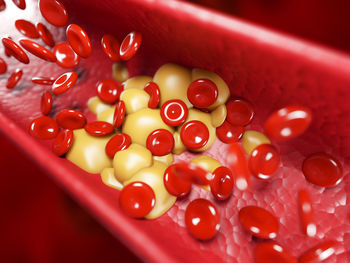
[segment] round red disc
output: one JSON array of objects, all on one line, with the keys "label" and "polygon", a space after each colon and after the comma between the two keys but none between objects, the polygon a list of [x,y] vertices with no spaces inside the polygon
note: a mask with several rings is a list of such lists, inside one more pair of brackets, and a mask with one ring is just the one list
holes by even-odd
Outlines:
[{"label": "round red disc", "polygon": [[211,177],[211,174],[207,172],[207,171],[196,165],[192,163],[188,162],[180,161],[181,162],[172,165],[172,172],[181,179],[187,181],[185,182],[193,183],[199,185],[208,185],[210,181]]},{"label": "round red disc", "polygon": [[155,201],[155,196],[154,192],[151,187],[146,184],[142,182],[132,182],[124,187],[120,193],[119,202],[120,206],[125,213],[134,218],[142,218],[146,216],[152,209],[155,205],[156,199]]},{"label": "round red disc", "polygon": [[186,105],[183,101],[176,99],[172,100],[169,100],[162,105],[160,114],[163,121],[167,124],[171,126],[178,126],[185,122],[186,119],[188,115],[188,109]]},{"label": "round red disc", "polygon": [[70,109],[66,109],[59,112],[56,117],[56,122],[57,120],[58,125],[65,129],[69,129],[72,130],[76,129],[80,129],[84,127],[87,121],[85,115],[81,112],[76,110]]},{"label": "round red disc", "polygon": [[178,176],[176,175],[175,171],[176,167],[175,169],[172,164],[166,170],[164,173],[164,185],[167,190],[170,194],[178,197],[182,197],[186,195],[190,192],[191,188],[191,183],[182,179]]},{"label": "round red disc", "polygon": [[41,98],[41,110],[44,115],[48,115],[50,112],[52,108],[53,100],[51,93],[49,91],[45,91],[47,92],[44,92]]},{"label": "round red disc", "polygon": [[52,52],[39,44],[31,40],[25,39],[23,39],[19,41],[19,42],[24,49],[36,56],[44,60],[51,62],[56,62],[56,58]]},{"label": "round red disc", "polygon": [[69,43],[75,52],[80,56],[84,58],[86,58],[90,56],[92,52],[92,49],[90,40],[88,36],[84,30],[79,26],[75,24],[72,24],[67,27],[66,34]]},{"label": "round red disc", "polygon": [[55,79],[54,78],[42,77],[32,77],[32,82],[37,84],[44,85],[52,85],[55,81]]},{"label": "round red disc", "polygon": [[106,145],[105,149],[106,153],[109,157],[113,158],[116,152],[127,149],[130,146],[131,142],[131,137],[128,135],[124,133],[119,133],[121,134],[117,134],[110,139]]},{"label": "round red disc", "polygon": [[125,105],[124,101],[120,100],[121,101],[117,102],[113,118],[113,121],[114,127],[119,128],[122,124],[124,120],[125,116],[125,110],[126,112]]},{"label": "round red disc", "polygon": [[280,156],[276,149],[273,145],[269,144],[262,144],[255,148],[252,152],[249,159],[249,167],[252,174],[256,177],[263,180],[268,179],[275,173],[279,166],[280,162]]},{"label": "round red disc", "polygon": [[228,144],[238,142],[239,140],[242,136],[244,132],[244,127],[242,126],[238,126],[230,124],[228,121],[224,121],[224,123],[220,126],[216,128],[216,134],[219,139],[223,142]]},{"label": "round red disc", "polygon": [[122,86],[112,79],[103,79],[96,84],[96,91],[97,95],[103,102],[107,103],[112,104],[119,100],[121,94],[123,90],[123,86]]},{"label": "round red disc", "polygon": [[12,0],[13,3],[19,8],[23,10],[26,8],[26,4],[25,0]]},{"label": "round red disc", "polygon": [[73,131],[68,129],[65,129],[60,132],[54,141],[52,146],[52,150],[57,156],[61,156],[65,154],[70,148],[73,142],[74,136]]},{"label": "round red disc", "polygon": [[102,136],[107,135],[113,132],[114,130],[114,129],[113,125],[107,122],[101,121],[93,121],[95,122],[87,123],[84,127],[85,131],[92,135],[97,136]]},{"label": "round red disc", "polygon": [[271,239],[276,238],[278,233],[279,225],[276,217],[266,210],[262,208],[255,206],[246,206],[239,211],[239,218],[240,222],[247,231],[253,235],[260,238]]},{"label": "round red disc", "polygon": [[2,74],[6,72],[7,70],[7,65],[5,61],[1,58],[0,59],[0,74]]},{"label": "round red disc", "polygon": [[120,48],[120,43],[113,35],[107,34],[103,36],[101,40],[101,43],[103,50],[110,60],[114,62],[118,62],[120,60],[120,56],[119,52]]},{"label": "round red disc", "polygon": [[191,234],[196,238],[202,240],[208,240],[214,237],[220,228],[220,217],[214,204],[209,201],[205,199],[196,199],[191,202],[187,207],[185,213],[185,222],[188,229]]},{"label": "round red disc", "polygon": [[206,125],[203,123],[199,121],[195,120],[187,122],[183,125],[180,132],[180,136],[182,141],[184,145],[190,149],[198,149],[206,145],[209,139],[209,131]]},{"label": "round red disc", "polygon": [[229,198],[232,194],[234,183],[234,181],[232,173],[230,169],[226,167],[222,166],[221,166],[216,169],[215,169],[213,173],[213,177],[210,182],[210,189],[215,198],[219,200],[225,200]]},{"label": "round red disc", "polygon": [[267,242],[259,243],[256,247],[254,253],[255,263],[297,263],[297,262],[296,258],[289,253],[286,249],[276,242],[272,241]]},{"label": "round red disc", "polygon": [[57,0],[39,0],[39,5],[40,11],[44,18],[51,24],[58,27],[67,25],[68,20],[68,14],[65,8],[61,2]]},{"label": "round red disc", "polygon": [[308,108],[300,106],[288,106],[275,112],[270,115],[265,123],[264,127],[266,134],[270,137],[278,140],[291,139],[296,137],[300,135],[310,126],[312,118],[312,113]]},{"label": "round red disc", "polygon": [[42,116],[35,119],[30,123],[29,130],[29,134],[37,138],[44,139],[52,139],[56,137],[58,133],[59,129],[59,128],[55,120],[49,117],[45,116]]},{"label": "round red disc", "polygon": [[239,98],[235,99],[231,99],[226,105],[227,111],[227,115],[226,120],[233,125],[240,126],[245,126],[249,124],[252,120],[254,116],[254,112],[253,105],[247,101],[243,99],[237,99]]},{"label": "round red disc", "polygon": [[129,33],[124,39],[121,44],[119,54],[120,52],[120,58],[123,60],[128,60],[132,58],[136,53],[140,47],[142,40],[142,35],[138,32],[134,32],[136,31]]},{"label": "round red disc", "polygon": [[158,156],[163,156],[169,154],[173,149],[175,143],[173,135],[168,130],[162,129],[157,129],[149,134],[148,138],[147,136],[146,146],[152,153],[153,155]]},{"label": "round red disc", "polygon": [[333,255],[335,254],[337,245],[339,244],[334,241],[323,241],[323,242],[308,250],[301,255],[298,259],[298,263],[314,263],[323,262],[325,261]]},{"label": "round red disc", "polygon": [[29,64],[29,59],[27,55],[22,48],[9,38],[2,38],[2,42],[5,48],[5,52],[9,57],[9,55],[14,57],[19,61],[25,64]]},{"label": "round red disc", "polygon": [[72,68],[76,67],[79,63],[80,61],[80,57],[76,54],[68,42],[63,42],[58,44],[53,48],[53,53],[56,57],[57,61],[56,61],[58,65],[64,68]]},{"label": "round red disc", "polygon": [[21,79],[23,74],[23,71],[20,69],[16,69],[16,71],[10,75],[9,79],[8,77],[7,86],[5,86],[9,89],[10,89],[14,88]]},{"label": "round red disc", "polygon": [[55,44],[55,42],[51,33],[45,25],[41,23],[37,23],[36,28],[39,35],[45,44],[46,44],[51,47],[53,47]]},{"label": "round red disc", "polygon": [[160,101],[160,91],[158,85],[154,82],[150,82],[145,85],[144,90],[150,95],[150,99],[148,105],[148,107],[152,109],[157,108],[158,105]]},{"label": "round red disc", "polygon": [[69,90],[75,83],[77,81],[78,75],[76,72],[67,72],[58,77],[55,81],[52,86],[52,93],[56,95],[59,95]]},{"label": "round red disc", "polygon": [[187,90],[187,96],[189,100],[195,107],[202,108],[206,108],[212,105],[216,100],[218,96],[218,91],[217,87],[215,83],[208,79],[198,79],[193,81],[190,85]]},{"label": "round red disc", "polygon": [[18,31],[25,36],[31,38],[35,38],[33,39],[39,38],[39,34],[35,26],[35,25],[28,21],[23,19],[20,19],[15,21],[15,26]]},{"label": "round red disc", "polygon": [[305,178],[310,182],[318,186],[323,187],[331,187],[336,185],[342,181],[343,175],[343,170],[342,166],[339,161],[332,156],[328,154],[324,153],[315,153],[306,158],[303,163],[302,168]]}]

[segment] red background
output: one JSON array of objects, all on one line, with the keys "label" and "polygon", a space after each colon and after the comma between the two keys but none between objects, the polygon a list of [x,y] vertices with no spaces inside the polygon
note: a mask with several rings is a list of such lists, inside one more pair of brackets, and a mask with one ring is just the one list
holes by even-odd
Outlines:
[{"label": "red background", "polygon": [[[0,165],[1,169],[0,182],[0,207],[2,214],[0,218],[0,253],[2,262],[138,262],[138,259],[104,229],[70,198],[35,165],[0,134]],[[350,2],[346,0],[332,1],[303,0],[283,1],[268,0],[234,1],[200,1],[192,1],[201,4],[282,30],[345,50],[350,50],[350,20],[346,18],[350,11]]]}]

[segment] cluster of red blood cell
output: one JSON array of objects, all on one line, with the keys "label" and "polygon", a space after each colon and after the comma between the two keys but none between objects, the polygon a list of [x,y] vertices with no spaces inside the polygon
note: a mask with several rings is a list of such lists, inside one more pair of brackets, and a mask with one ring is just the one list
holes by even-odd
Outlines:
[{"label": "cluster of red blood cell", "polygon": [[[216,129],[217,137],[222,141],[229,144],[227,157],[228,167],[221,166],[211,174],[196,165],[186,162],[181,162],[170,165],[164,173],[164,184],[169,193],[182,198],[190,192],[192,184],[209,185],[213,196],[220,201],[230,198],[235,184],[240,191],[249,188],[250,174],[258,179],[269,180],[280,165],[280,157],[275,147],[269,144],[262,144],[254,149],[247,160],[241,146],[237,143],[244,133],[244,127],[250,123],[254,116],[253,104],[243,99],[231,99],[226,103],[227,117],[223,124]],[[64,155],[73,143],[74,138],[72,130],[82,128],[92,136],[103,136],[111,133],[122,125],[125,115],[125,103],[119,100],[123,87],[112,79],[104,79],[97,83],[96,90],[97,95],[102,101],[116,106],[112,125],[106,122],[98,121],[88,123],[83,113],[72,109],[67,109],[58,113],[55,120],[49,116],[42,116],[33,120],[29,128],[29,134],[41,139],[55,139],[52,146],[53,152],[59,156]],[[25,64],[29,64],[29,57],[22,48],[34,55],[49,62],[55,62],[63,68],[73,68],[78,65],[80,58],[88,58],[93,50],[89,37],[80,26],[73,24],[69,25],[66,30],[67,42],[56,45],[50,32],[41,22],[34,26],[30,21],[16,20],[15,25],[19,32],[29,38],[36,39],[40,37],[53,51],[29,39],[21,39],[18,46],[10,37],[2,39],[6,54]],[[265,123],[264,130],[271,139],[278,140],[292,139],[303,133],[311,124],[311,113],[308,108],[300,106],[289,106],[272,113]],[[204,199],[196,199],[188,205],[185,215],[185,222],[190,232],[200,240],[208,240],[215,236],[220,227],[220,216],[214,204]],[[341,164],[333,157],[324,153],[317,153],[308,157],[301,166],[306,179],[317,186],[330,187],[339,183],[343,175]],[[260,207],[248,206],[241,209],[238,216],[243,228],[255,237],[263,239],[274,239],[278,234],[279,224],[277,218],[268,211]],[[155,193],[146,183],[134,182],[124,187],[120,196],[121,208],[132,217],[141,218],[148,214],[155,205]],[[111,61],[128,60],[132,58],[140,47],[142,36],[139,32],[132,32],[120,43],[113,35],[103,35],[101,42],[103,50]],[[41,110],[44,115],[50,114],[55,96],[61,95],[73,87],[78,78],[77,72],[71,71],[63,74],[57,78],[33,77],[32,81],[38,84],[51,86],[51,91],[45,91],[41,98]],[[197,108],[205,110],[216,101],[219,93],[215,83],[207,79],[199,79],[192,82],[188,88],[187,95],[190,102]],[[206,145],[209,138],[209,131],[205,124],[196,120],[185,123],[181,128],[180,136],[184,145],[190,149],[198,149]],[[296,262],[296,258],[275,241],[266,241],[258,244],[255,249],[255,262]],[[161,118],[167,124],[173,127],[183,125],[188,115],[188,108],[182,100],[174,99],[164,103],[161,108]],[[68,14],[64,6],[57,0],[39,0],[39,7],[42,15],[51,24],[60,27],[66,26],[68,22]],[[159,129],[152,132],[147,139],[147,148],[155,155],[161,156],[171,153],[174,146],[174,138],[168,130]],[[306,190],[300,190],[298,204],[302,227],[306,235],[313,236],[316,230],[315,219],[313,213],[312,203]],[[307,251],[299,257],[299,262],[307,263],[320,261],[331,255],[330,250],[334,251],[336,243],[328,240]],[[131,142],[130,135],[120,133],[111,138],[105,148],[107,155],[113,157],[116,152],[128,148]],[[143,89],[150,95],[149,108],[156,108],[160,101],[160,91],[156,83],[150,82]],[[8,79],[7,88],[13,89],[20,80],[23,73],[21,69],[17,69]],[[0,57],[0,75],[8,70],[6,62]],[[24,0],[13,1],[20,9],[26,9],[26,4]],[[0,11],[6,8],[5,2],[0,0]]]},{"label": "cluster of red blood cell", "polygon": [[[6,52],[9,57],[13,57],[22,63],[27,64],[30,62],[28,55],[23,51],[25,50],[39,58],[51,62],[55,62],[60,66],[64,68],[73,68],[77,66],[81,57],[86,58],[90,56],[92,51],[91,43],[89,38],[85,31],[79,26],[74,24],[69,25],[66,30],[67,42],[60,43],[56,45],[52,35],[45,25],[41,23],[35,25],[29,21],[21,19],[15,21],[15,26],[20,33],[29,38],[36,39],[40,37],[46,45],[52,48],[52,51],[32,40],[26,39],[21,39],[17,45],[10,37],[1,39]],[[69,149],[72,144],[74,138],[72,130],[84,127],[87,132],[93,135],[98,136],[108,134],[114,131],[114,127],[110,124],[105,122],[95,122],[86,124],[86,119],[83,113],[72,109],[66,109],[58,113],[55,120],[48,116],[44,116],[34,119],[29,126],[29,133],[34,136],[41,139],[52,139],[56,138],[53,144],[53,152],[60,156],[65,154]],[[41,110],[44,115],[49,115],[53,106],[54,101],[54,97],[62,94],[66,92],[74,86],[78,78],[78,74],[74,71],[70,71],[63,74],[57,78],[45,77],[33,77],[32,82],[42,85],[50,85],[52,90],[43,92],[41,99]],[[126,60],[131,58],[136,52],[140,46],[141,40],[141,35],[136,32],[132,32],[125,39],[119,49],[119,43],[114,37],[107,35],[102,38],[102,45],[103,49],[109,58],[113,61]],[[53,0],[39,0],[39,6],[41,13],[46,20],[53,25],[60,27],[66,26],[68,22],[68,14],[64,6],[59,1]],[[123,88],[113,80],[106,79],[97,84],[97,95],[104,101],[108,103],[113,103],[117,101]],[[8,77],[7,89],[13,89],[21,79],[23,73],[22,69],[18,69]],[[7,72],[7,63],[0,57],[0,74]],[[26,8],[25,1],[14,1],[17,6],[22,9]],[[118,107],[120,114],[118,113],[116,118],[118,123],[123,117],[122,107]],[[153,94],[153,100],[158,101],[155,97],[157,93],[153,88],[146,89]],[[64,129],[59,133],[59,127]],[[4,9],[7,6],[3,3]]]}]

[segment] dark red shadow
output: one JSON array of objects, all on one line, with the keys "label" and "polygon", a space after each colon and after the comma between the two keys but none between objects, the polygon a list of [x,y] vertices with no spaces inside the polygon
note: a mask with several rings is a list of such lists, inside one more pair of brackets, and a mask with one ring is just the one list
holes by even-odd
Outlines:
[{"label": "dark red shadow", "polygon": [[0,133],[0,165],[1,169],[0,180],[0,209],[1,213],[0,220],[0,248],[1,262],[12,263],[27,263],[31,262],[40,263],[83,262],[87,263],[102,262],[141,262],[133,254],[100,225],[83,209],[57,186],[47,175],[26,156],[16,148]]}]

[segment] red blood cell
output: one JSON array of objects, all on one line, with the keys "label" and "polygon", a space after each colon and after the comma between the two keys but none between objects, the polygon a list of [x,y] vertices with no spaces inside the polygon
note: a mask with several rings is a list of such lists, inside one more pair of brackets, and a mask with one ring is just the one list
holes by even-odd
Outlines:
[{"label": "red blood cell", "polygon": [[110,60],[114,62],[118,62],[120,59],[119,48],[120,50],[120,44],[118,40],[113,36],[109,34],[107,34],[103,36],[101,40],[101,43],[103,50]]},{"label": "red blood cell", "polygon": [[25,0],[12,0],[15,5],[19,8],[23,10],[26,8],[26,4]]},{"label": "red blood cell", "polygon": [[310,182],[318,186],[323,187],[331,187],[336,185],[342,181],[343,175],[343,170],[342,166],[339,161],[332,156],[328,154],[324,153],[315,153],[306,158],[303,163],[302,168],[305,178]]},{"label": "red blood cell", "polygon": [[124,101],[120,101],[116,104],[115,113],[114,111],[113,121],[114,127],[119,128],[122,124],[124,120],[125,116],[125,105]]},{"label": "red blood cell", "polygon": [[84,30],[79,26],[75,24],[72,24],[67,27],[66,34],[69,43],[75,52],[80,56],[84,58],[86,58],[90,56],[92,52],[92,49],[90,40],[88,36]]},{"label": "red blood cell", "polygon": [[205,199],[196,199],[191,202],[187,207],[185,213],[185,222],[188,229],[191,234],[196,238],[202,240],[208,240],[214,237],[217,233],[220,228],[220,217],[216,208],[214,204],[209,201]]},{"label": "red blood cell", "polygon": [[273,145],[269,144],[262,144],[255,148],[251,153],[249,160],[249,167],[252,174],[256,177],[263,180],[268,179],[273,175],[279,166],[280,162],[280,156],[276,149]]},{"label": "red blood cell", "polygon": [[73,142],[74,136],[73,131],[68,129],[65,129],[60,132],[54,141],[52,146],[52,150],[57,156],[61,156],[68,152]]},{"label": "red blood cell", "polygon": [[256,246],[254,253],[255,261],[255,263],[297,263],[297,262],[296,258],[289,253],[286,249],[276,242],[272,241],[260,243]]},{"label": "red blood cell", "polygon": [[209,139],[209,131],[206,125],[203,123],[199,121],[195,120],[187,122],[183,125],[180,132],[180,136],[182,141],[184,145],[190,149],[198,149],[206,145]]},{"label": "red blood cell", "polygon": [[148,105],[148,107],[153,109],[157,107],[160,101],[160,91],[158,85],[154,82],[150,82],[145,85],[144,90],[150,95],[150,99]]},{"label": "red blood cell", "polygon": [[52,52],[39,44],[31,40],[25,39],[23,39],[19,41],[19,42],[24,49],[36,56],[44,60],[51,62],[56,62],[56,58]]},{"label": "red blood cell", "polygon": [[20,69],[15,69],[17,70],[13,73],[11,75],[8,79],[6,88],[10,89],[14,88],[20,80],[23,74],[23,71]]},{"label": "red blood cell", "polygon": [[154,192],[151,187],[146,184],[142,182],[132,182],[123,188],[120,194],[119,200],[120,206],[125,213],[134,218],[142,218],[146,216],[152,209],[155,205],[155,196]]},{"label": "red blood cell", "polygon": [[51,24],[58,27],[67,25],[68,19],[68,14],[63,4],[57,0],[39,0],[39,5],[40,11],[44,18]]},{"label": "red blood cell", "polygon": [[142,35],[138,32],[134,32],[136,31],[129,33],[124,39],[121,44],[120,49],[120,58],[123,60],[128,60],[132,58],[136,53],[140,47],[142,40]]},{"label": "red blood cell", "polygon": [[304,233],[305,234],[310,237],[314,237],[316,234],[317,229],[316,226],[313,213],[313,209],[309,194],[306,190],[300,190],[298,194],[298,205],[299,215],[301,226],[301,228]]},{"label": "red blood cell", "polygon": [[163,121],[167,124],[171,126],[178,126],[185,122],[186,119],[188,115],[188,109],[186,105],[183,101],[176,99],[172,100],[169,100],[162,105],[160,114]]},{"label": "red blood cell", "polygon": [[244,127],[242,126],[238,126],[230,124],[228,121],[224,121],[224,123],[220,126],[216,128],[216,134],[217,136],[222,142],[227,143],[234,143],[239,141],[239,140],[242,136],[244,132]]},{"label": "red blood cell", "polygon": [[2,42],[5,48],[5,52],[8,56],[12,56],[16,58],[19,61],[25,64],[27,64],[29,63],[29,59],[27,55],[22,48],[9,38],[2,38]]},{"label": "red blood cell", "polygon": [[151,132],[147,138],[146,144],[147,148],[151,151],[153,155],[158,156],[163,156],[168,154],[172,151],[175,142],[172,134],[168,130],[162,129],[158,129],[152,132]]},{"label": "red blood cell", "polygon": [[57,122],[62,128],[71,130],[83,128],[85,125],[87,120],[86,119],[85,115],[81,112],[76,110],[70,109],[66,109],[61,111],[57,114],[56,119]]},{"label": "red blood cell", "polygon": [[245,126],[249,124],[252,120],[254,116],[254,112],[253,105],[249,102],[243,99],[242,99],[236,98],[238,99],[231,99],[226,105],[227,111],[227,115],[226,120],[232,124],[233,125],[241,126]]},{"label": "red blood cell", "polygon": [[131,137],[128,135],[124,133],[121,133],[114,136],[110,139],[106,145],[105,149],[106,153],[108,156],[113,158],[116,152],[127,149],[131,143]]},{"label": "red blood cell", "polygon": [[164,173],[164,185],[167,190],[170,194],[178,197],[182,197],[186,195],[190,192],[191,188],[191,183],[182,179],[178,176],[177,175],[175,170],[176,168],[172,167],[175,165],[170,165],[166,170]]},{"label": "red blood cell", "polygon": [[20,33],[27,37],[37,39],[35,38],[39,38],[39,34],[35,26],[35,25],[28,21],[23,19],[20,19],[15,21],[15,26]]},{"label": "red blood cell", "polygon": [[208,185],[212,176],[212,175],[205,170],[198,166],[192,163],[188,162],[180,161],[181,162],[172,165],[172,172],[181,179],[187,181],[185,182],[193,183],[199,185]]},{"label": "red blood cell", "polygon": [[107,103],[112,104],[119,100],[121,94],[123,90],[123,86],[119,85],[115,80],[111,79],[103,79],[96,84],[96,91],[97,95],[103,102]]},{"label": "red blood cell", "polygon": [[239,211],[239,218],[240,222],[247,231],[253,235],[260,238],[268,239],[272,239],[277,237],[279,226],[278,222],[275,216],[266,210],[262,208],[255,206],[246,206]]},{"label": "red blood cell", "polygon": [[296,137],[302,134],[308,128],[311,123],[312,117],[312,113],[308,108],[301,106],[288,106],[274,112],[270,115],[265,123],[264,127],[265,131],[268,136],[277,140],[291,139]]},{"label": "red blood cell", "polygon": [[222,166],[214,170],[213,175],[213,177],[210,182],[210,189],[215,198],[219,200],[224,200],[228,199],[231,195],[233,190],[234,182],[233,176],[231,170],[226,167]]},{"label": "red blood cell", "polygon": [[0,59],[0,74],[2,74],[6,72],[7,70],[7,65],[5,61],[1,58]]},{"label": "red blood cell", "polygon": [[32,82],[37,84],[44,85],[52,85],[55,81],[55,79],[54,78],[42,77],[32,77]]},{"label": "red blood cell", "polygon": [[56,79],[52,86],[52,93],[56,95],[62,94],[63,93],[70,89],[75,83],[77,81],[78,75],[76,72],[68,72],[61,75],[61,76]]},{"label": "red blood cell", "polygon": [[29,134],[33,136],[34,137],[42,139],[52,139],[56,137],[58,133],[59,129],[59,128],[55,120],[49,117],[45,116],[42,116],[35,119],[30,123],[29,130]]},{"label": "red blood cell", "polygon": [[189,86],[187,92],[187,96],[189,100],[195,107],[202,108],[206,108],[213,104],[216,100],[218,96],[218,91],[217,87],[215,83],[208,79],[197,79],[192,82]]},{"label": "red blood cell", "polygon": [[334,241],[325,241],[314,247],[308,250],[299,257],[298,260],[299,263],[315,263],[322,262],[329,258],[334,254],[335,254],[336,248],[338,244]]},{"label": "red blood cell", "polygon": [[4,0],[0,0],[0,12],[6,9],[6,4]]},{"label": "red blood cell", "polygon": [[45,91],[47,92],[44,92],[41,98],[41,110],[44,115],[48,115],[50,112],[52,108],[53,100],[51,93],[49,91]]},{"label": "red blood cell", "polygon": [[55,44],[55,42],[51,33],[45,25],[41,23],[37,23],[36,28],[39,35],[40,36],[44,43],[51,47],[53,47]]},{"label": "red blood cell", "polygon": [[248,168],[248,164],[242,148],[236,143],[233,144],[229,145],[227,152],[227,159],[228,167],[231,169],[234,176],[235,182],[237,188],[243,191],[247,189],[249,187],[250,183],[250,178]]},{"label": "red blood cell", "polygon": [[114,129],[113,125],[107,122],[101,121],[96,121],[89,123],[84,126],[85,131],[92,135],[97,136],[102,136],[107,135],[113,132],[114,130]]},{"label": "red blood cell", "polygon": [[80,61],[80,57],[76,54],[68,42],[63,42],[58,44],[53,48],[53,52],[57,60],[58,61],[56,61],[58,65],[64,68],[72,68],[76,67],[79,63]]}]

